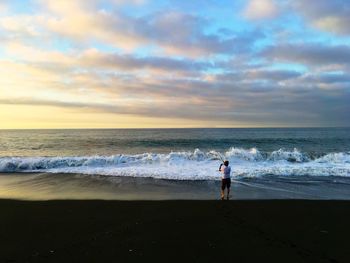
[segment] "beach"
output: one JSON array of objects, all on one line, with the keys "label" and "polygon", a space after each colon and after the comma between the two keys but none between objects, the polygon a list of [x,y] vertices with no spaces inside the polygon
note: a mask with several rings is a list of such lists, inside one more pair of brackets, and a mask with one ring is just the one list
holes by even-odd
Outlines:
[{"label": "beach", "polygon": [[1,215],[0,220],[0,233],[1,237],[0,262],[138,262],[142,261],[191,262],[235,261],[240,262],[254,262],[265,260],[276,262],[349,262],[348,238],[350,231],[346,226],[350,219],[350,202],[344,201],[271,200],[239,201],[104,201],[93,200],[29,201],[0,200]]},{"label": "beach", "polygon": [[[2,143],[0,147],[0,262],[212,262],[216,261],[257,262],[268,260],[274,262],[349,262],[348,238],[350,231],[347,225],[350,220],[350,140],[348,128],[327,128],[311,129],[298,128],[294,129],[155,129],[40,130],[18,130],[0,131]],[[220,201],[221,174],[217,171],[222,159],[228,159],[232,168],[232,181],[230,201]]]}]

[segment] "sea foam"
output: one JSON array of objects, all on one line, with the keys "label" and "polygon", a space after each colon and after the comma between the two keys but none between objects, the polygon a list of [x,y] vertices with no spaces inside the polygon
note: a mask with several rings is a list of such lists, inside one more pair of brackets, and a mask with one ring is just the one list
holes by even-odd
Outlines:
[{"label": "sea foam", "polygon": [[230,161],[234,177],[259,177],[267,175],[272,176],[350,176],[350,152],[330,153],[324,155],[318,158],[313,158],[295,149],[291,151],[280,149],[270,152],[260,152],[257,148],[246,149],[233,147],[223,153],[212,150],[207,152],[196,149],[193,151],[187,151],[171,152],[167,154],[157,153],[145,153],[132,155],[122,154],[107,156],[86,156],[64,157],[0,157],[0,172],[35,172],[58,173],[70,173],[93,174],[116,176],[151,177],[160,179],[181,180],[220,180],[220,174],[217,170],[222,158]]}]

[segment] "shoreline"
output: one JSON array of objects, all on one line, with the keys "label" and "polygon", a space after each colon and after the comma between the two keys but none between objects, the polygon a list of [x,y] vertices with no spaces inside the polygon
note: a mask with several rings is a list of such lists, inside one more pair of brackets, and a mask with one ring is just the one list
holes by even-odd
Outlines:
[{"label": "shoreline", "polygon": [[[183,180],[172,180],[137,177],[125,177],[98,175],[51,173],[0,173],[0,199],[41,200],[73,199],[92,200],[96,199],[103,200],[204,200],[220,200],[221,180],[195,180],[191,181]],[[233,180],[231,187],[231,199],[236,200],[294,199],[313,200],[350,200],[350,194],[349,189],[350,179],[341,177],[325,182],[323,177],[304,178],[293,178],[289,179],[279,178],[271,181],[268,176],[265,178],[248,178],[240,180]]]},{"label": "shoreline", "polygon": [[101,262],[111,261],[132,262],[143,260],[178,262],[182,260],[198,262],[203,261],[234,260],[249,262],[265,259],[277,262],[349,262],[348,241],[350,229],[346,227],[350,219],[350,201],[270,200],[200,201],[117,201],[83,200],[22,201],[0,199],[0,208],[2,212],[0,223],[1,244],[0,249],[0,262],[47,262],[78,261]]}]

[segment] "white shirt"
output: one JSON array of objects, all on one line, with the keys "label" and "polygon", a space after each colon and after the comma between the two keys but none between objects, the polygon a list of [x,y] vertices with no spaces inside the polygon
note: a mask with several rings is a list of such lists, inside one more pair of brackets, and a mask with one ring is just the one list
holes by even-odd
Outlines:
[{"label": "white shirt", "polygon": [[229,166],[222,165],[220,170],[222,174],[222,179],[225,179],[230,178],[231,171],[231,167]]}]

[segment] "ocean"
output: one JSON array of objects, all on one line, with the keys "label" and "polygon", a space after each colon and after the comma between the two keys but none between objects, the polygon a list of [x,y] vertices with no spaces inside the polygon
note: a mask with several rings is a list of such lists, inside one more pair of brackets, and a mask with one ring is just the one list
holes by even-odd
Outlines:
[{"label": "ocean", "polygon": [[217,199],[219,195],[220,173],[217,171],[222,159],[228,159],[232,168],[232,199],[273,199],[277,198],[328,199],[350,199],[350,128],[200,128],[196,129],[127,129],[39,130],[0,130],[0,198],[43,199],[85,198],[96,199]]}]

